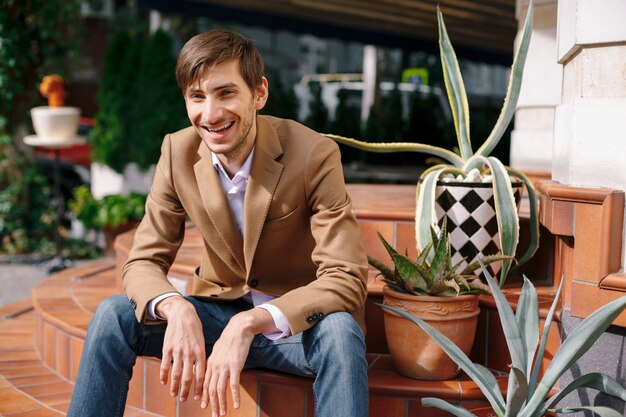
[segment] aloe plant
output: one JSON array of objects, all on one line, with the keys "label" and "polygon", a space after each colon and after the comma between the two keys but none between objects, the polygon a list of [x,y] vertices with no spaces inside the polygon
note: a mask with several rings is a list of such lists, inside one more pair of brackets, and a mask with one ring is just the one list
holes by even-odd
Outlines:
[{"label": "aloe plant", "polygon": [[[447,173],[466,178],[470,170],[477,169],[482,173],[491,175],[499,234],[501,253],[507,256],[514,256],[519,240],[519,218],[510,179],[512,177],[525,183],[530,201],[530,221],[531,237],[529,246],[517,263],[522,264],[533,256],[538,246],[539,225],[537,216],[536,195],[534,188],[528,177],[519,171],[503,165],[497,158],[488,156],[502,138],[514,114],[520,90],[524,65],[530,41],[532,29],[533,1],[531,0],[529,6],[520,43],[514,57],[506,96],[498,119],[490,134],[475,153],[472,150],[469,129],[470,121],[468,100],[458,62],[447,32],[441,10],[437,10],[439,33],[439,45],[446,89],[452,112],[457,137],[459,153],[426,144],[402,142],[396,143],[370,143],[332,134],[324,135],[338,142],[360,149],[375,152],[421,152],[433,155],[449,163],[432,166],[423,173],[417,186],[416,225],[416,239],[418,251],[422,251],[430,243],[431,235],[428,229],[437,222],[435,209],[436,189],[438,180]],[[504,260],[500,273],[500,286],[503,285],[511,265],[511,260]]]},{"label": "aloe plant", "polygon": [[[626,401],[626,390],[613,378],[603,373],[593,373],[582,375],[574,380],[556,394],[550,396],[551,391],[558,380],[596,341],[626,307],[626,296],[612,302],[592,313],[573,330],[554,355],[542,378],[538,378],[554,313],[561,293],[562,281],[546,318],[540,340],[537,292],[531,282],[525,277],[515,314],[501,290],[484,266],[484,274],[494,297],[512,362],[508,382],[506,401],[502,396],[494,375],[484,366],[474,363],[449,339],[424,321],[400,309],[385,305],[381,306],[406,318],[424,330],[477,385],[485,396],[498,417],[541,417],[547,412],[568,413],[589,410],[603,417],[616,417],[622,414],[606,407],[581,406],[570,408],[556,408],[557,403],[568,394],[578,388],[592,388]],[[422,398],[422,405],[440,408],[460,417],[475,416],[470,411],[436,398]]]},{"label": "aloe plant", "polygon": [[[461,270],[463,260],[452,266],[452,255],[448,238],[446,219],[444,219],[439,237],[433,227],[430,228],[431,234],[431,241],[414,262],[406,255],[401,255],[378,233],[380,239],[394,262],[394,267],[393,271],[380,261],[368,255],[368,263],[380,271],[386,284],[391,288],[399,292],[417,295],[444,296],[453,296],[469,294],[486,294],[490,293],[489,287],[482,282],[473,272],[481,267],[479,261],[470,264]],[[510,258],[502,255],[493,255],[482,258],[484,264],[505,260]],[[431,245],[435,253],[430,261],[428,255]]]}]

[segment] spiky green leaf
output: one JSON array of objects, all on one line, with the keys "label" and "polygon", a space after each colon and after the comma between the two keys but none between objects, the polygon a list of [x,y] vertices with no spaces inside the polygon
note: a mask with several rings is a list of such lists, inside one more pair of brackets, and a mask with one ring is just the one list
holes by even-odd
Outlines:
[{"label": "spiky green leaf", "polygon": [[511,306],[487,269],[483,266],[482,270],[493,295],[499,315],[506,341],[512,361],[512,366],[523,371],[526,369],[526,359],[527,357],[524,344],[516,321]]},{"label": "spiky green leaf", "polygon": [[529,388],[530,386],[528,401],[534,393],[542,363],[552,322],[556,308],[560,300],[560,296],[564,280],[562,277],[555,296],[545,320],[542,335],[531,376],[529,380]]},{"label": "spiky green leaf", "polygon": [[461,167],[464,161],[456,154],[446,149],[424,144],[403,142],[385,143],[373,143],[367,142],[332,134],[322,134],[327,137],[339,143],[347,145],[357,149],[373,152],[381,153],[404,152],[416,152],[429,154],[443,159],[456,167]]},{"label": "spiky green leaf", "polygon": [[433,295],[438,295],[442,294],[451,290],[454,291],[451,295],[458,295],[461,291],[461,290],[458,284],[455,280],[451,279],[447,280],[443,279],[434,283],[429,291]]},{"label": "spiky green leaf", "polygon": [[380,271],[384,278],[388,280],[393,280],[394,278],[394,272],[383,263],[375,258],[372,257],[368,255],[367,257],[368,261],[369,264]]},{"label": "spiky green leaf", "polygon": [[622,417],[622,414],[616,410],[612,409],[608,407],[598,406],[580,406],[576,407],[571,407],[552,410],[558,414],[566,414],[579,412],[586,411],[590,411],[602,417]]},{"label": "spiky green leaf", "polygon": [[411,260],[399,254],[394,254],[392,257],[401,281],[405,284],[409,281],[411,282],[411,287],[420,289],[428,292],[429,283],[424,280],[416,266]]},{"label": "spiky green leaf", "polygon": [[505,260],[514,260],[513,256],[497,255],[489,255],[481,258],[477,260],[466,266],[460,274],[463,275],[467,275],[471,274],[475,271],[481,267],[480,261],[486,266],[492,263]]},{"label": "spiky green leaf", "polygon": [[450,413],[458,417],[476,417],[474,414],[464,408],[453,405],[443,400],[436,398],[429,397],[425,398],[422,398],[421,403],[423,407],[435,407],[441,409]]},{"label": "spiky green leaf", "polygon": [[501,394],[500,387],[495,376],[493,374],[488,368],[478,363],[474,363],[478,371],[480,372],[484,379],[490,386],[493,392],[500,402],[500,403],[505,404],[505,401]]},{"label": "spiky green leaf", "polygon": [[[500,247],[502,255],[514,256],[519,240],[519,219],[515,200],[511,185],[509,176],[505,168],[499,160],[493,157],[486,158],[481,156],[472,159],[473,163],[466,168],[470,169],[483,164],[488,166],[493,176],[492,183],[496,216],[498,226]],[[503,260],[500,272],[500,286],[503,285],[509,270],[511,264],[511,260]]]},{"label": "spiky green leaf", "polygon": [[520,179],[524,183],[528,193],[529,207],[530,208],[529,223],[530,239],[528,247],[524,253],[520,258],[518,262],[518,266],[523,264],[529,260],[536,252],[539,246],[539,230],[538,207],[537,208],[538,201],[535,188],[531,180],[522,172],[506,166],[507,171],[512,177]]},{"label": "spiky green leaf", "polygon": [[559,393],[553,396],[548,400],[544,404],[540,415],[545,415],[548,409],[552,408],[562,399],[574,390],[581,388],[591,388],[626,401],[626,390],[613,378],[605,374],[599,373],[590,373],[578,377],[565,387],[560,390]]},{"label": "spiky green leaf", "polygon": [[526,346],[526,350],[527,356],[525,373],[529,378],[532,372],[533,361],[539,340],[539,322],[538,299],[534,285],[524,275],[524,282],[517,306],[516,313],[516,318],[522,339]]},{"label": "spiky green leaf", "polygon": [[507,92],[501,112],[491,133],[475,154],[485,156],[491,155],[490,154],[504,134],[515,112],[516,107],[520,92],[522,81],[523,70],[531,38],[533,17],[533,1],[530,0],[528,9],[521,37],[521,41],[515,55],[511,71]]},{"label": "spiky green leaf", "polygon": [[[626,307],[626,295],[605,305],[591,314],[578,325],[568,336],[554,356],[526,407],[519,416],[522,417],[530,417],[533,410],[539,409],[542,403],[556,382],[564,372],[590,348],[600,336],[611,324],[615,319]],[[526,413],[526,409],[530,410]]]},{"label": "spiky green leaf", "polygon": [[461,156],[465,160],[469,159],[473,153],[470,140],[470,131],[469,108],[465,89],[457,58],[447,33],[442,13],[437,6],[437,13],[439,32],[439,39],[440,53],[444,77],[444,81],[451,108]]},{"label": "spiky green leaf", "polygon": [[512,366],[509,376],[507,390],[507,395],[505,413],[505,417],[512,417],[516,416],[526,399],[528,388],[526,377],[523,371]]}]

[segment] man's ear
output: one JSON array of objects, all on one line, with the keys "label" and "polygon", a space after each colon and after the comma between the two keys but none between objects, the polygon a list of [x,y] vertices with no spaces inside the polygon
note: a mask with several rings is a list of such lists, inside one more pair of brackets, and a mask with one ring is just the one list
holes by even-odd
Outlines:
[{"label": "man's ear", "polygon": [[268,86],[268,82],[266,78],[262,77],[261,83],[255,89],[255,109],[260,110],[264,107],[267,101],[269,93]]}]

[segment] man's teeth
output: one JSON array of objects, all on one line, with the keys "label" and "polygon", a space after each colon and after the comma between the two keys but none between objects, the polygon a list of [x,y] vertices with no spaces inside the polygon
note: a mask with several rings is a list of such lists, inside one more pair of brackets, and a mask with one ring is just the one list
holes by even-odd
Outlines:
[{"label": "man's teeth", "polygon": [[228,124],[216,129],[212,129],[207,127],[207,130],[212,133],[219,133],[224,131],[233,125],[234,122],[230,122],[232,123],[228,123]]}]

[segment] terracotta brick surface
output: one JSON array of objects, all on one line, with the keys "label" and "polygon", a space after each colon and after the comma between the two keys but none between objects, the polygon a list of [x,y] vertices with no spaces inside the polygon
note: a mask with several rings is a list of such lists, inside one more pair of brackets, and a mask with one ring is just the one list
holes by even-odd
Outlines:
[{"label": "terracotta brick surface", "polygon": [[299,387],[280,386],[269,384],[262,384],[260,388],[260,417],[279,417],[283,416],[288,417],[304,417],[306,412],[305,404],[306,400],[306,391]]},{"label": "terracotta brick surface", "polygon": [[134,407],[140,408],[144,408],[144,390],[145,366],[146,359],[142,358],[138,358],[136,363],[133,369],[133,375],[129,383],[129,390],[127,400],[127,405]]},{"label": "terracotta brick surface", "polygon": [[363,241],[365,248],[367,254],[387,264],[391,264],[391,259],[380,240],[377,233],[380,233],[389,243],[393,244],[394,238],[394,223],[390,221],[381,221],[365,220],[359,222]]},{"label": "terracotta brick surface", "polygon": [[72,392],[73,390],[73,385],[69,383],[61,381],[48,384],[42,384],[26,386],[20,388],[20,391],[32,396],[47,395],[52,394]]},{"label": "terracotta brick surface", "polygon": [[70,363],[71,381],[75,381],[77,376],[80,362],[81,355],[84,344],[84,340],[76,337],[71,337],[70,342],[70,355],[71,361]]},{"label": "terracotta brick surface", "polygon": [[408,254],[411,259],[415,259],[418,255],[416,245],[415,230],[415,226],[414,222],[396,222],[396,239],[395,246],[397,250],[404,254],[405,249],[408,249]]},{"label": "terracotta brick surface", "polygon": [[[450,417],[452,414],[434,407],[423,407],[421,404],[421,400],[409,400],[408,403],[408,410],[407,417]],[[456,405],[454,401],[449,401],[452,403]]]},{"label": "terracotta brick surface", "polygon": [[146,410],[155,413],[163,415],[171,416],[175,415],[176,409],[176,399],[169,394],[169,385],[164,386],[160,384],[159,375],[160,363],[152,360],[146,360],[146,377],[145,381],[147,394],[145,400]]},{"label": "terracotta brick surface", "polygon": [[55,369],[58,374],[65,378],[69,380],[70,378],[70,336],[64,333],[60,332],[57,334],[56,345],[56,356]]},{"label": "terracotta brick surface", "polygon": [[40,408],[17,413],[11,414],[11,417],[58,417],[64,415],[60,411],[52,409],[46,408]]},{"label": "terracotta brick surface", "polygon": [[48,323],[44,323],[44,334],[43,355],[44,363],[51,368],[54,369],[56,360],[55,358],[56,350],[56,328]]},{"label": "terracotta brick surface", "polygon": [[369,411],[370,416],[400,417],[406,416],[408,403],[407,399],[390,396],[370,396]]}]

